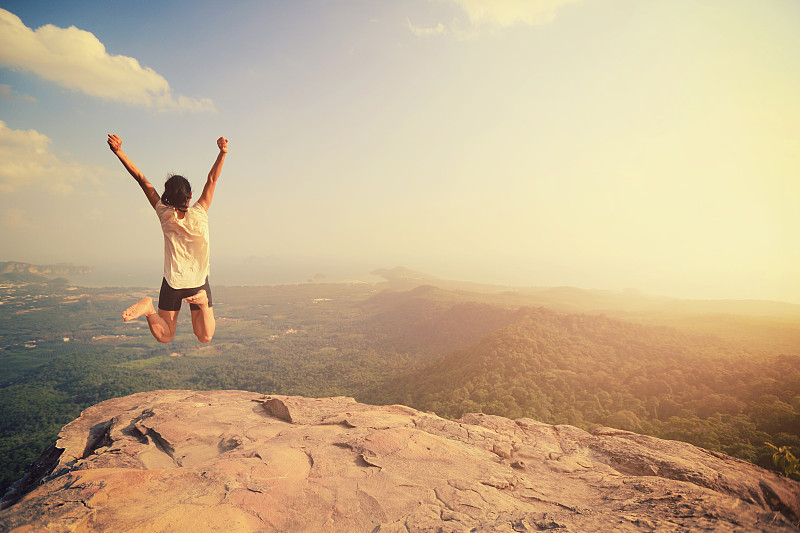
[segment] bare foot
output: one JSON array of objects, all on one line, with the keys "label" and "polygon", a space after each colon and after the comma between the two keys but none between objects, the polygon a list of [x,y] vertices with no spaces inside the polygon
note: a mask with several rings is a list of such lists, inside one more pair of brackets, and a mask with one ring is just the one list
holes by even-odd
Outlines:
[{"label": "bare foot", "polygon": [[203,307],[207,306],[208,302],[207,292],[202,288],[199,292],[194,295],[184,299],[184,303],[199,305],[197,306]]},{"label": "bare foot", "polygon": [[137,319],[144,315],[154,314],[155,310],[152,303],[152,299],[149,297],[145,297],[135,304],[131,306],[122,313],[122,317],[126,323],[127,322]]}]

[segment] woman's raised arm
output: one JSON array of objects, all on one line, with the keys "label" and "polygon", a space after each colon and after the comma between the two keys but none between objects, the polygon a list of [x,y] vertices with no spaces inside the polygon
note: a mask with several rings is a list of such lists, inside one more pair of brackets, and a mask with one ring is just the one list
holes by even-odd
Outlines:
[{"label": "woman's raised arm", "polygon": [[223,164],[228,150],[227,146],[228,140],[221,136],[217,141],[219,153],[208,175],[208,178],[198,202],[207,212],[213,199],[216,183],[221,173]]},{"label": "woman's raised arm", "polygon": [[121,147],[122,142],[119,136],[112,134],[108,134],[108,144],[111,150],[119,159],[123,165],[141,187],[151,205],[155,207],[156,203],[160,200],[160,197],[155,189],[138,168],[122,150]]}]

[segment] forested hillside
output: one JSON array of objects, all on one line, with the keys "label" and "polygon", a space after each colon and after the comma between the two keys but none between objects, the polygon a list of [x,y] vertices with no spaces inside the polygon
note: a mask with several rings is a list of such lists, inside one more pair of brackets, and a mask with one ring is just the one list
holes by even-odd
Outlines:
[{"label": "forested hillside", "polygon": [[[181,314],[177,339],[166,346],[153,341],[143,320],[123,324],[119,312],[148,291],[115,288],[87,289],[56,282],[0,285],[0,491],[4,490],[83,408],[112,397],[156,389],[236,389],[313,397],[345,395],[371,403],[400,403],[450,416],[476,411],[582,426],[608,425],[698,444],[770,467],[770,450],[764,440],[800,451],[800,322],[789,317],[638,312],[628,321],[595,314],[558,311],[530,305],[531,295],[507,291],[481,292],[446,290],[428,285],[398,292],[368,284],[309,284],[269,287],[214,287],[218,329],[212,344],[200,345],[192,335],[187,312]],[[581,302],[577,292],[568,290],[570,308]],[[734,323],[747,335],[726,334]]]},{"label": "forested hillside", "polygon": [[684,441],[756,462],[768,451],[763,442],[769,440],[800,447],[800,355],[755,355],[716,337],[683,333],[671,328],[639,325],[592,315],[564,315],[542,308],[525,310],[517,321],[492,333],[470,347],[456,351],[413,370],[372,391],[365,399],[378,403],[404,403],[451,418],[477,411],[514,418],[527,417],[551,423],[571,424],[586,428],[603,425]]}]

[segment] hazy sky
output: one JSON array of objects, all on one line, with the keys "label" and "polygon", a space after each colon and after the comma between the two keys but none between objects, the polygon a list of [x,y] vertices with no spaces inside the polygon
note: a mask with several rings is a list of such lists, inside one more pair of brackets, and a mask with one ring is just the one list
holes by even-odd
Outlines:
[{"label": "hazy sky", "polygon": [[286,264],[306,264],[296,278],[348,270],[355,274],[400,265],[448,278],[539,286],[564,285],[605,289],[637,288],[648,293],[705,298],[766,298],[800,302],[800,2],[793,0],[319,0],[227,2],[54,2],[25,0],[0,3],[0,260],[108,265],[143,273],[160,283],[162,244],[158,221],[146,199],[106,146],[106,133],[120,134],[125,151],[160,190],[168,173],[184,173],[199,192],[216,154],[216,137],[227,136],[230,150],[211,210],[212,283],[232,283],[230,267],[259,264],[266,274]]}]

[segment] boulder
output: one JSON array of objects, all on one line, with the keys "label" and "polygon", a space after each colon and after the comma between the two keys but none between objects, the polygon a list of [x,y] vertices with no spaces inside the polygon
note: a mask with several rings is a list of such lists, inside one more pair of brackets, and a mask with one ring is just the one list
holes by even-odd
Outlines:
[{"label": "boulder", "polygon": [[348,398],[312,398],[275,396],[239,391],[154,391],[108,400],[90,408],[61,430],[58,439],[3,499],[0,514],[0,530],[19,533],[44,531],[255,532],[517,532],[551,530],[578,532],[617,531],[796,531],[800,516],[800,484],[743,461],[685,444],[608,428],[589,433],[571,426],[552,426],[529,419],[512,420],[476,413],[452,421],[402,406],[370,406]]}]

